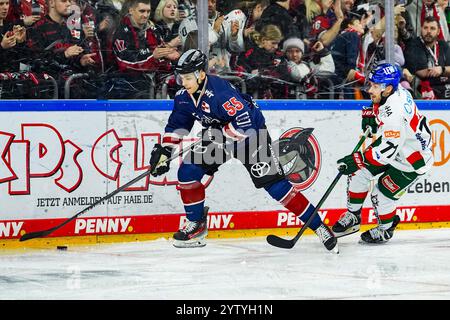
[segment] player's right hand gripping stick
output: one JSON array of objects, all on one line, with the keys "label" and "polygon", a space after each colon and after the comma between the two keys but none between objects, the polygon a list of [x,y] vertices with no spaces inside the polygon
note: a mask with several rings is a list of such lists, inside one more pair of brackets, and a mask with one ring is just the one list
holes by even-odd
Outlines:
[{"label": "player's right hand gripping stick", "polygon": [[170,168],[170,162],[169,158],[171,157],[172,152],[172,148],[168,147],[164,147],[160,144],[155,144],[155,145],[151,153],[150,164],[151,175],[155,177],[162,175],[168,172]]}]

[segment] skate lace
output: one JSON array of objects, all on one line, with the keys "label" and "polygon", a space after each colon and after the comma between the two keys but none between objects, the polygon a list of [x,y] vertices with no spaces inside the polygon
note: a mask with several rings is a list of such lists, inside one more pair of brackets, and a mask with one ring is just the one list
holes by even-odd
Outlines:
[{"label": "skate lace", "polygon": [[316,234],[318,235],[322,242],[325,242],[332,237],[331,233],[325,228],[327,227],[321,226],[315,230]]},{"label": "skate lace", "polygon": [[349,212],[344,212],[346,213],[342,214],[339,220],[339,223],[343,226],[345,227],[358,222],[358,220],[355,215]]},{"label": "skate lace", "polygon": [[185,225],[183,226],[182,231],[185,233],[190,233],[195,230],[198,224],[198,222],[194,221],[187,221]]},{"label": "skate lace", "polygon": [[378,227],[377,227],[370,230],[369,230],[371,235],[373,239],[385,239],[384,234],[384,230],[383,230]]}]

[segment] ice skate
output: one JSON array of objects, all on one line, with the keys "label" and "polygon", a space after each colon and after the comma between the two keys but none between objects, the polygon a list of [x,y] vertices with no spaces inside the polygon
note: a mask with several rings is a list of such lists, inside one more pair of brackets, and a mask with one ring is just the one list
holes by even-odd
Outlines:
[{"label": "ice skate", "polygon": [[352,234],[360,230],[361,220],[360,211],[355,213],[348,211],[341,215],[338,221],[333,225],[332,230],[337,238]]},{"label": "ice skate", "polygon": [[202,220],[198,221],[191,221],[187,220],[181,229],[173,235],[174,241],[173,245],[178,248],[185,248],[202,247],[206,246],[206,237],[208,233],[207,226],[207,216],[209,207],[204,207],[204,214]]},{"label": "ice skate", "polygon": [[393,236],[394,231],[396,227],[400,221],[400,218],[396,215],[394,218],[393,223],[391,227],[385,230],[384,230],[379,226],[378,226],[367,231],[361,234],[361,240],[360,242],[364,244],[364,243],[375,244],[385,243],[390,240]]},{"label": "ice skate", "polygon": [[332,253],[334,253],[338,254],[339,252],[338,244],[337,243],[337,239],[332,232],[329,227],[322,223],[319,227],[315,230],[314,231],[322,242],[326,249]]}]

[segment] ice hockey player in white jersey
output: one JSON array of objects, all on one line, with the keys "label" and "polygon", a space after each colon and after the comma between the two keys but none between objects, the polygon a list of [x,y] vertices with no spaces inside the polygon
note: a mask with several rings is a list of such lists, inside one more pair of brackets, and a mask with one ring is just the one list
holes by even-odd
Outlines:
[{"label": "ice hockey player in white jersey", "polygon": [[432,166],[434,161],[431,148],[431,133],[426,119],[419,111],[410,93],[399,84],[401,73],[397,67],[386,63],[382,63],[374,68],[368,75],[369,87],[368,91],[372,101],[372,108],[363,109],[362,127],[363,131],[369,124],[373,134],[377,133],[378,137],[374,143],[363,152],[357,152],[338,160],[341,172],[349,176],[349,182],[347,194],[347,211],[340,218],[332,228],[337,237],[346,235],[359,231],[361,222],[361,209],[369,190],[370,182],[373,178],[377,177],[371,196],[372,201],[378,220],[378,226],[361,234],[362,243],[383,243],[392,238],[394,230],[400,220],[396,213],[397,202],[411,184],[415,182],[417,178],[427,172]]}]

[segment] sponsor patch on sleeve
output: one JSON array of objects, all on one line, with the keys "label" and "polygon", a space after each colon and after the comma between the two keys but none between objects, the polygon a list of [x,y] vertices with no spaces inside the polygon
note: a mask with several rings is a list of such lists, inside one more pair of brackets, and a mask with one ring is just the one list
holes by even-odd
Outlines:
[{"label": "sponsor patch on sleeve", "polygon": [[400,131],[390,130],[388,130],[384,132],[384,137],[387,138],[400,138]]}]

